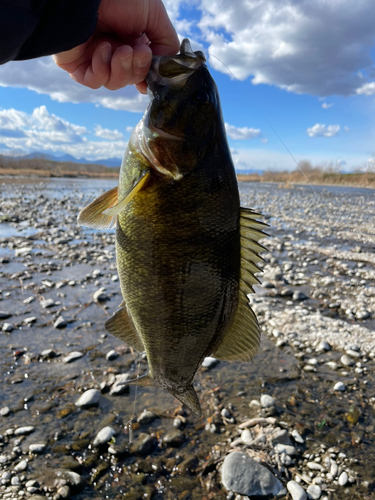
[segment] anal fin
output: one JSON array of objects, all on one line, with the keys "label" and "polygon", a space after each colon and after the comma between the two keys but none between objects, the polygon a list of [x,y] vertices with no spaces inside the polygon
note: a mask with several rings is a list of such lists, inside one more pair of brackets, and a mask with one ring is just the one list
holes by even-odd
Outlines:
[{"label": "anal fin", "polygon": [[117,198],[118,188],[116,187],[104,193],[79,212],[77,221],[81,225],[96,229],[109,229],[115,226],[117,217],[113,216],[104,215],[103,212],[117,203]]},{"label": "anal fin", "polygon": [[120,309],[110,318],[106,321],[105,326],[106,330],[111,334],[115,336],[132,347],[140,353],[145,350],[142,341],[139,337],[128,314],[126,306],[125,306]]}]

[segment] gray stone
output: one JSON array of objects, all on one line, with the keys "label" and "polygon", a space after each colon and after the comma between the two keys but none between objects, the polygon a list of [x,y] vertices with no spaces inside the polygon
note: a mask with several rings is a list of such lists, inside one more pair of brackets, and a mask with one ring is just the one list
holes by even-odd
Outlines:
[{"label": "gray stone", "polygon": [[340,381],[338,382],[334,385],[333,391],[345,391],[346,389],[346,387],[343,382]]},{"label": "gray stone", "polygon": [[25,426],[15,429],[14,434],[17,436],[30,434],[35,431],[35,427],[33,426]]},{"label": "gray stone", "polygon": [[317,350],[320,351],[327,351],[331,350],[331,347],[329,343],[325,341],[320,341],[317,347]]},{"label": "gray stone", "polygon": [[106,355],[106,359],[109,360],[113,360],[118,358],[119,356],[119,354],[114,350],[109,351]]},{"label": "gray stone", "polygon": [[353,358],[359,358],[361,357],[361,353],[352,349],[347,349],[346,352],[346,354]]},{"label": "gray stone", "polygon": [[80,407],[84,407],[97,406],[99,402],[100,396],[100,392],[96,389],[90,389],[86,391],[85,391],[75,403],[76,406]]},{"label": "gray stone", "polygon": [[157,440],[156,437],[150,435],[145,433],[140,433],[137,440],[136,440],[131,449],[131,452],[134,453],[142,455],[147,455],[155,448],[157,444]]},{"label": "gray stone", "polygon": [[71,487],[75,488],[79,488],[85,484],[85,482],[83,478],[77,473],[69,470],[62,470],[57,473],[57,476],[67,482]]},{"label": "gray stone", "polygon": [[8,323],[4,323],[2,327],[2,331],[7,332],[9,333],[13,331],[14,328],[12,324]]},{"label": "gray stone", "polygon": [[273,397],[267,394],[263,394],[260,399],[261,405],[263,408],[267,408],[271,407],[275,405],[275,401]]},{"label": "gray stone", "polygon": [[12,314],[4,311],[0,311],[0,320],[4,320],[9,318],[13,315]]},{"label": "gray stone", "polygon": [[39,454],[43,453],[46,447],[46,444],[42,443],[38,443],[34,444],[30,444],[29,447],[29,451],[32,453]]},{"label": "gray stone", "polygon": [[336,476],[338,472],[338,466],[336,462],[332,460],[331,463],[330,472],[333,478],[336,477]]},{"label": "gray stone", "polygon": [[8,406],[5,406],[0,409],[0,416],[4,417],[5,416],[9,415],[10,411],[10,410]]},{"label": "gray stone", "polygon": [[289,492],[292,498],[292,500],[306,500],[307,498],[306,492],[304,490],[297,482],[293,481],[289,481],[287,484],[287,489]]},{"label": "gray stone", "polygon": [[347,484],[348,480],[348,476],[346,472],[344,470],[340,475],[338,481],[339,485],[341,486],[345,486]]},{"label": "gray stone", "polygon": [[340,359],[341,363],[346,366],[352,366],[354,364],[354,360],[349,356],[346,354],[344,354]]},{"label": "gray stone", "polygon": [[288,431],[284,429],[280,429],[275,431],[272,435],[272,445],[274,446],[279,443],[288,445],[292,445],[289,435]]},{"label": "gray stone", "polygon": [[93,443],[94,446],[99,446],[106,443],[111,440],[112,437],[116,434],[115,430],[111,427],[107,426],[105,427],[99,431],[94,440]]},{"label": "gray stone", "polygon": [[55,301],[51,298],[47,298],[49,299],[42,300],[40,303],[41,307],[45,308],[49,308],[54,306],[55,305]]},{"label": "gray stone", "polygon": [[174,447],[178,447],[185,441],[185,437],[183,433],[179,430],[175,429],[170,431],[163,437],[163,441],[167,446]]},{"label": "gray stone", "polygon": [[73,351],[63,358],[62,361],[65,363],[70,363],[74,361],[83,357],[84,355],[85,354],[77,351]]},{"label": "gray stone", "polygon": [[30,325],[37,321],[37,318],[35,317],[27,317],[29,318],[25,318],[23,322],[25,323],[23,324]]},{"label": "gray stone", "polygon": [[153,412],[146,410],[144,410],[140,415],[137,420],[140,425],[146,425],[152,423],[157,417]]},{"label": "gray stone", "polygon": [[280,443],[278,443],[274,448],[275,452],[280,454],[285,453],[291,456],[297,455],[297,451],[295,447]]},{"label": "gray stone", "polygon": [[291,434],[294,439],[297,443],[303,444],[304,443],[304,439],[303,438],[296,429],[294,429]]},{"label": "gray stone", "polygon": [[124,383],[131,379],[130,375],[126,373],[127,374],[122,374],[116,375],[115,379],[115,383],[112,386],[110,390],[110,394],[116,396],[121,395],[127,393],[129,393],[129,386]]},{"label": "gray stone", "polygon": [[303,301],[309,299],[309,297],[307,295],[300,291],[297,291],[293,293],[293,295],[292,299],[295,301]]},{"label": "gray stone", "polygon": [[95,302],[105,302],[111,299],[109,297],[105,292],[105,288],[100,288],[93,294],[93,298]]},{"label": "gray stone", "polygon": [[208,369],[210,369],[217,365],[219,362],[219,360],[215,358],[211,357],[206,357],[203,362],[202,365],[202,367],[204,367]]},{"label": "gray stone", "polygon": [[23,460],[17,464],[14,469],[17,472],[21,472],[26,470],[27,468],[27,461],[25,460]]},{"label": "gray stone", "polygon": [[67,321],[61,316],[59,316],[54,323],[54,328],[59,329],[65,328],[67,325]]},{"label": "gray stone", "polygon": [[221,471],[221,480],[224,487],[228,490],[242,495],[253,496],[266,496],[277,495],[282,488],[281,482],[266,468],[245,454],[240,452],[234,452],[226,456]]},{"label": "gray stone", "polygon": [[316,462],[307,462],[307,467],[311,470],[316,470],[320,471],[324,470],[324,467],[320,464]]},{"label": "gray stone", "polygon": [[311,484],[307,489],[307,493],[309,498],[310,498],[313,500],[319,500],[320,497],[322,492],[321,488],[317,485],[315,484]]},{"label": "gray stone", "polygon": [[241,434],[241,436],[240,438],[243,444],[247,445],[253,442],[253,438],[249,429],[244,429]]}]

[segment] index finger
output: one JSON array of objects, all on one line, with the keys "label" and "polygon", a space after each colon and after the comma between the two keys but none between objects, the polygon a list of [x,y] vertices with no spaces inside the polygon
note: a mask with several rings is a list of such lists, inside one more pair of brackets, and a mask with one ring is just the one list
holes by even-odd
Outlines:
[{"label": "index finger", "polygon": [[154,55],[174,55],[178,53],[180,44],[176,31],[169,18],[164,5],[160,0],[151,3],[148,17],[147,26],[145,32],[150,42],[150,47]]}]

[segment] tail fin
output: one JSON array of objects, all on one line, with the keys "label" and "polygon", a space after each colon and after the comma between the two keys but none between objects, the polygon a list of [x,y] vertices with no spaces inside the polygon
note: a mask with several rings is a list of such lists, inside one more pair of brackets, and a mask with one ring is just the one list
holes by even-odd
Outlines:
[{"label": "tail fin", "polygon": [[176,390],[171,388],[167,388],[169,392],[182,403],[185,404],[197,418],[201,417],[202,413],[198,397],[192,385],[187,387],[180,390]]}]

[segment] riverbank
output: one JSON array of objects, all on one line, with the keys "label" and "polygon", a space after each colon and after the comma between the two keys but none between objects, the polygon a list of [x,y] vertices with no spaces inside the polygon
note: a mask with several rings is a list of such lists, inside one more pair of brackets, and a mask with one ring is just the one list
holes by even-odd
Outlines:
[{"label": "riverbank", "polygon": [[312,499],[339,500],[345,496],[356,500],[373,499],[373,471],[375,467],[375,384],[375,258],[375,206],[372,193],[359,189],[278,189],[273,185],[240,183],[242,203],[264,213],[270,226],[261,285],[250,299],[264,335],[259,352],[252,363],[226,363],[208,359],[195,381],[204,416],[198,421],[162,388],[129,388],[119,384],[124,378],[142,373],[147,367],[145,358],[135,357],[128,347],[104,331],[103,324],[121,302],[114,252],[114,232],[96,232],[76,226],[76,214],[103,189],[113,188],[114,182],[56,179],[27,185],[17,182],[0,185],[1,204],[0,245],[0,374],[0,493],[4,498],[40,500],[70,498],[76,500],[96,499],[217,500],[246,498],[252,491],[240,480],[255,469],[251,457],[263,467],[260,474],[281,499],[304,498],[307,490]]}]

